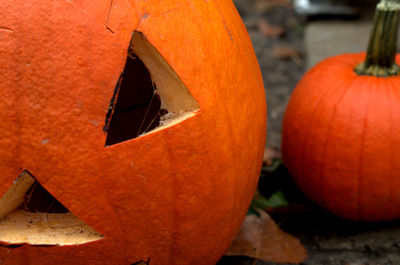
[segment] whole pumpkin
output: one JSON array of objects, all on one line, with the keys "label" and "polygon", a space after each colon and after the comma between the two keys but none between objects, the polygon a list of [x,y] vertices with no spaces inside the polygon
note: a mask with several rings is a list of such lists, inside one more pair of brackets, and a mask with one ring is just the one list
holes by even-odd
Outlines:
[{"label": "whole pumpkin", "polygon": [[[4,212],[0,225],[0,261],[1,265],[32,264],[113,264],[211,264],[216,263],[237,232],[246,213],[257,183],[265,141],[266,121],[266,105],[261,73],[246,30],[231,0],[210,1],[152,0],[98,0],[9,1],[0,0],[0,195],[0,212]],[[35,192],[32,182],[56,199],[61,212],[46,210],[53,207],[53,203],[37,208],[29,206]],[[21,199],[22,206],[8,210],[10,198],[17,196],[25,186]],[[86,239],[74,237],[81,233]]]},{"label": "whole pumpkin", "polygon": [[[398,88],[400,84],[399,68],[395,61],[396,41],[400,7],[398,3],[387,8],[386,1],[381,1],[377,8],[374,27],[372,31],[368,52],[356,54],[345,54],[326,59],[314,67],[304,76],[295,89],[288,104],[283,123],[282,148],[284,162],[296,182],[309,198],[337,215],[354,220],[373,221],[398,219],[400,215],[400,96]],[[399,64],[399,56],[396,60]]]}]

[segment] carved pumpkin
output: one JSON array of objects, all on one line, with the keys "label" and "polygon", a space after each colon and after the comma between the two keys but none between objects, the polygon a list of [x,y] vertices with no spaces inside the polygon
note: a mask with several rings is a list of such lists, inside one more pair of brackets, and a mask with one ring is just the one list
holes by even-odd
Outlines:
[{"label": "carved pumpkin", "polygon": [[306,74],[296,87],[288,104],[283,123],[282,149],[283,159],[295,181],[308,197],[335,214],[349,219],[369,221],[388,220],[400,218],[400,126],[400,96],[398,89],[400,84],[399,67],[395,62],[397,33],[400,6],[397,1],[387,2],[383,0],[378,6],[367,54],[345,54],[326,59],[317,65]]},{"label": "carved pumpkin", "polygon": [[266,124],[266,106],[261,74],[248,35],[231,1],[128,0],[98,1],[79,0],[63,1],[28,1],[19,2],[0,0],[0,127],[0,261],[1,265],[32,264],[137,264],[149,261],[153,264],[211,264],[216,262],[233,239],[245,215],[257,183],[264,148]]}]

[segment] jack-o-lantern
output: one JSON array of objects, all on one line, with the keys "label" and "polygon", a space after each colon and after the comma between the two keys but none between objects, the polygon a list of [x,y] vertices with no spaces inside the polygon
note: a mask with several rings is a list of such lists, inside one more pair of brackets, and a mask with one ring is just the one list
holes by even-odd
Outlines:
[{"label": "jack-o-lantern", "polygon": [[28,264],[128,264],[146,263],[149,259],[151,264],[214,264],[229,245],[244,218],[257,182],[265,140],[266,106],[261,74],[247,33],[231,1],[123,0],[91,1],[87,0],[21,1],[0,1],[0,264],[5,265]]}]

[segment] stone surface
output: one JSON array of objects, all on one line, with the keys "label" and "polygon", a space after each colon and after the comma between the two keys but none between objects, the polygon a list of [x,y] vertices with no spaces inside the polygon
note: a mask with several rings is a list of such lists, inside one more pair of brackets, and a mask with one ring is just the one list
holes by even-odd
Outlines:
[{"label": "stone surface", "polygon": [[330,20],[328,21],[318,21],[309,23],[305,30],[305,46],[307,56],[306,59],[306,68],[309,69],[317,63],[328,57],[345,53],[356,53],[366,50],[371,26],[371,21],[344,21]]}]

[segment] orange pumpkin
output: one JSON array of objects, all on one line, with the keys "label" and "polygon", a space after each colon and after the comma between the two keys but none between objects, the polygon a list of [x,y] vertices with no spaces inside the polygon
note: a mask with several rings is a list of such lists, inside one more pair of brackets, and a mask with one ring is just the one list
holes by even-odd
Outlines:
[{"label": "orange pumpkin", "polygon": [[266,106],[261,74],[246,30],[231,1],[136,0],[90,1],[86,0],[56,1],[27,1],[19,2],[1,0],[0,17],[0,118],[0,198],[0,261],[1,265],[32,264],[38,265],[57,264],[137,264],[149,261],[153,264],[214,264],[233,239],[246,213],[257,183],[264,148],[266,124]]},{"label": "orange pumpkin", "polygon": [[[399,7],[396,3],[387,10],[383,0],[378,6],[375,17],[375,25],[372,31],[368,53],[339,55],[325,60],[317,65],[306,74],[295,89],[288,104],[283,123],[282,150],[284,161],[295,181],[308,197],[327,209],[340,216],[354,220],[374,221],[400,218],[400,95],[398,88],[400,84],[399,67],[395,62],[396,40],[399,17]],[[396,63],[400,63],[399,56]]]}]

